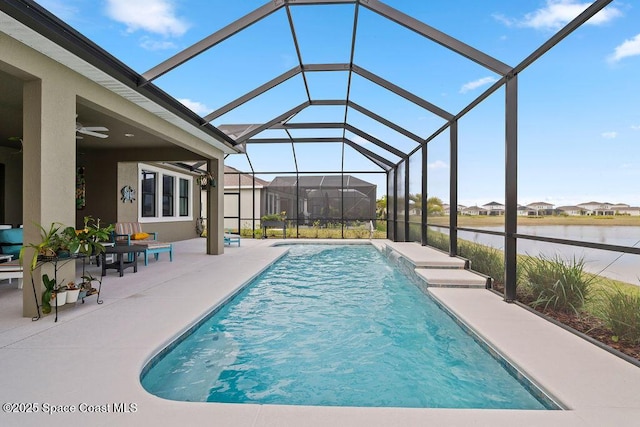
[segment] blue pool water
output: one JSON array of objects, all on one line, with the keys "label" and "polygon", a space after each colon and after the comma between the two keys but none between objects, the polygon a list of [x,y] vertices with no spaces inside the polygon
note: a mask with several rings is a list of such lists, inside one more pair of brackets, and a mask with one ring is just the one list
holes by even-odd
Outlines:
[{"label": "blue pool water", "polygon": [[494,358],[437,305],[395,268],[374,247],[367,245],[300,245],[291,247],[289,252],[246,288],[150,365],[142,377],[142,385],[151,393],[171,400],[272,404],[344,406],[550,409],[537,398],[505,368],[505,363]]}]

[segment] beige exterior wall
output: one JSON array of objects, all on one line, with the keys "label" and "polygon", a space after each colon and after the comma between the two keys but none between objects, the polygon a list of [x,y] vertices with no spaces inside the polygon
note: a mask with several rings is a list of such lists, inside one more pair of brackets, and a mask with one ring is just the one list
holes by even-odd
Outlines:
[{"label": "beige exterior wall", "polygon": [[[129,155],[139,161],[149,160],[150,153],[123,152],[110,154],[111,160],[101,164],[81,159],[77,161],[87,161],[87,191],[94,191],[87,196],[88,206],[84,212],[76,212],[75,203],[76,144],[75,139],[75,125],[76,103],[81,102],[127,123],[131,123],[174,144],[180,149],[189,149],[191,158],[199,157],[212,160],[216,173],[223,163],[223,153],[205,141],[163,120],[159,117],[75,72],[61,64],[0,32],[0,69],[24,81],[23,114],[23,135],[24,143],[23,164],[22,221],[14,221],[24,223],[24,243],[36,243],[40,241],[37,224],[47,225],[53,222],[73,225],[87,213],[108,220],[118,216],[115,200],[118,180],[116,158]],[[210,228],[213,241],[206,250],[212,254],[222,253],[222,218],[216,215],[215,226]],[[189,235],[194,226],[189,225],[171,226],[165,224],[159,231],[167,240]],[[23,296],[23,315],[30,317],[37,313],[32,289],[25,285]],[[212,207],[213,216],[222,205],[222,188],[220,187]],[[73,279],[73,264],[59,273],[59,279]],[[179,160],[167,156],[164,160]],[[34,278],[40,285],[39,275]]]},{"label": "beige exterior wall", "polygon": [[[252,188],[241,188],[238,192],[237,188],[226,188],[225,191],[232,194],[225,194],[224,217],[230,217],[232,216],[237,217],[240,212],[240,225],[241,229],[246,229],[251,230],[253,226],[253,222],[251,218],[255,216],[256,220],[255,225],[256,230],[260,228],[260,212],[262,189],[256,187],[255,207],[253,204],[253,192]],[[225,218],[225,229],[237,230],[238,226],[238,219]],[[238,199],[240,199],[240,211],[238,211]],[[253,205],[253,214],[252,212]]]},{"label": "beige exterior wall", "polygon": [[[196,222],[200,209],[200,190],[197,185],[193,185],[191,193],[192,209],[192,214],[190,220],[168,221],[155,221],[151,220],[142,224],[142,228],[147,232],[156,232],[158,240],[171,242],[199,237],[196,231]],[[131,186],[135,189],[136,199],[133,203],[129,202],[122,202],[120,192],[116,191],[117,202],[116,200],[118,222],[137,222],[140,220],[139,215],[139,205],[141,192],[140,185],[139,163],[122,162],[117,165],[118,172],[117,185],[117,189],[127,186]],[[157,165],[153,164],[153,168],[163,169]],[[169,173],[175,170],[171,169],[165,169]]]}]

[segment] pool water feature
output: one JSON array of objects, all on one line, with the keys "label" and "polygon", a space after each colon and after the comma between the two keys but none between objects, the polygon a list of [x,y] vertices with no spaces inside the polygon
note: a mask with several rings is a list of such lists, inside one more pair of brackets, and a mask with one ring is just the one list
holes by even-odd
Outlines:
[{"label": "pool water feature", "polygon": [[515,377],[513,369],[503,360],[496,359],[427,295],[422,292],[371,245],[297,245],[227,303],[220,307],[150,363],[142,374],[142,385],[151,393],[163,398],[184,401],[336,406],[443,408],[556,409],[553,403],[529,383]]}]

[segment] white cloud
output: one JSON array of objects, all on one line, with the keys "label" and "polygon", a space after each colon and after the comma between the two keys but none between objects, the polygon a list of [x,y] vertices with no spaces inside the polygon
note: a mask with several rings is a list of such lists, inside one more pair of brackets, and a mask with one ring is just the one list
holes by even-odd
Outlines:
[{"label": "white cloud", "polygon": [[427,165],[428,169],[434,170],[439,169],[448,169],[448,164],[441,160],[437,160],[437,161],[430,163]]},{"label": "white cloud", "polygon": [[352,142],[362,146],[365,145],[370,144],[370,141],[360,136],[356,135],[352,138],[351,137]]},{"label": "white cloud", "polygon": [[474,81],[464,84],[461,88],[459,92],[463,94],[476,89],[480,87],[488,85],[493,83],[498,80],[494,77],[485,77]]},{"label": "white cloud", "polygon": [[608,58],[610,62],[616,62],[626,57],[635,56],[640,55],[640,33],[631,39],[626,40],[621,44],[616,47],[613,54]]},{"label": "white cloud", "polygon": [[166,36],[180,36],[187,31],[189,24],[184,20],[176,16],[173,0],[107,0],[107,4],[106,11],[108,16],[114,20],[126,24],[128,32],[133,32],[141,30]]},{"label": "white cloud", "polygon": [[636,131],[640,130],[640,125],[631,125],[631,129]]},{"label": "white cloud", "polygon": [[208,107],[202,103],[188,99],[185,98],[177,100],[196,113],[201,116],[208,114],[213,111],[213,110]]},{"label": "white cloud", "polygon": [[[493,18],[508,26],[516,26],[548,30],[555,30],[559,29],[575,18],[586,9],[590,6],[591,2],[580,2],[577,0],[547,0],[545,7],[535,10],[534,12],[528,13],[521,19],[517,19],[509,18],[499,14],[494,14]],[[597,25],[602,25],[622,15],[619,9],[609,6],[603,9],[590,19],[586,24]]]},{"label": "white cloud", "polygon": [[614,139],[617,137],[618,133],[614,131],[609,131],[611,132],[604,132],[600,135],[604,138],[607,139]]},{"label": "white cloud", "polygon": [[145,36],[140,39],[140,46],[145,49],[152,51],[159,50],[174,49],[177,47],[175,43],[166,40],[162,41],[152,39],[146,36]]},{"label": "white cloud", "polygon": [[502,14],[497,13],[493,13],[495,14],[492,14],[493,18],[499,22],[500,22],[509,27],[516,25],[517,25],[517,21],[511,18],[509,18]]}]

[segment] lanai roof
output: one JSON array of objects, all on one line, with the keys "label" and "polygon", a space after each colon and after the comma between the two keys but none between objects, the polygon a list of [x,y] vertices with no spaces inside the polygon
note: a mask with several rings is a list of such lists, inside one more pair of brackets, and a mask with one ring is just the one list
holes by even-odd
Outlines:
[{"label": "lanai roof", "polygon": [[[265,4],[223,27],[143,73],[144,84],[151,82],[163,83],[178,79],[182,70],[205,65],[202,84],[206,86],[207,66],[214,67],[215,52],[236,37],[264,37],[266,28],[272,29],[273,43],[289,43],[290,67],[266,73],[258,60],[251,68],[251,81],[260,82],[234,98],[203,115],[204,121],[226,133],[247,155],[247,168],[257,172],[280,171],[301,172],[320,161],[317,156],[309,155],[311,162],[304,165],[305,145],[338,145],[336,150],[324,149],[325,154],[341,156],[343,160],[333,167],[337,172],[349,169],[344,160],[349,154],[362,156],[375,166],[374,170],[387,172],[432,139],[449,128],[451,124],[500,88],[559,41],[608,4],[610,0],[596,1],[538,49],[517,64],[508,64],[494,56],[472,46],[473,41],[458,39],[435,27],[443,22],[426,22],[378,0],[276,0]],[[438,92],[441,88],[452,86],[446,75],[453,69],[464,69],[470,80],[481,74],[494,83],[483,93],[468,103],[463,99],[443,99]],[[396,26],[406,36],[407,46],[420,46],[419,50],[406,50],[404,45],[391,45],[376,37],[376,28]],[[260,164],[262,151],[268,149],[271,153],[282,152],[291,160],[278,166]],[[417,128],[402,119],[408,110],[426,117],[424,126]],[[310,45],[310,32],[318,32],[326,36],[326,46]],[[391,67],[379,68],[371,56],[390,57]],[[376,103],[363,95],[376,92]],[[284,96],[288,103],[276,103],[270,101]],[[416,55],[422,62],[416,76]],[[390,0],[389,3],[402,7],[402,2]],[[381,138],[378,134],[393,135],[393,138]]]}]

